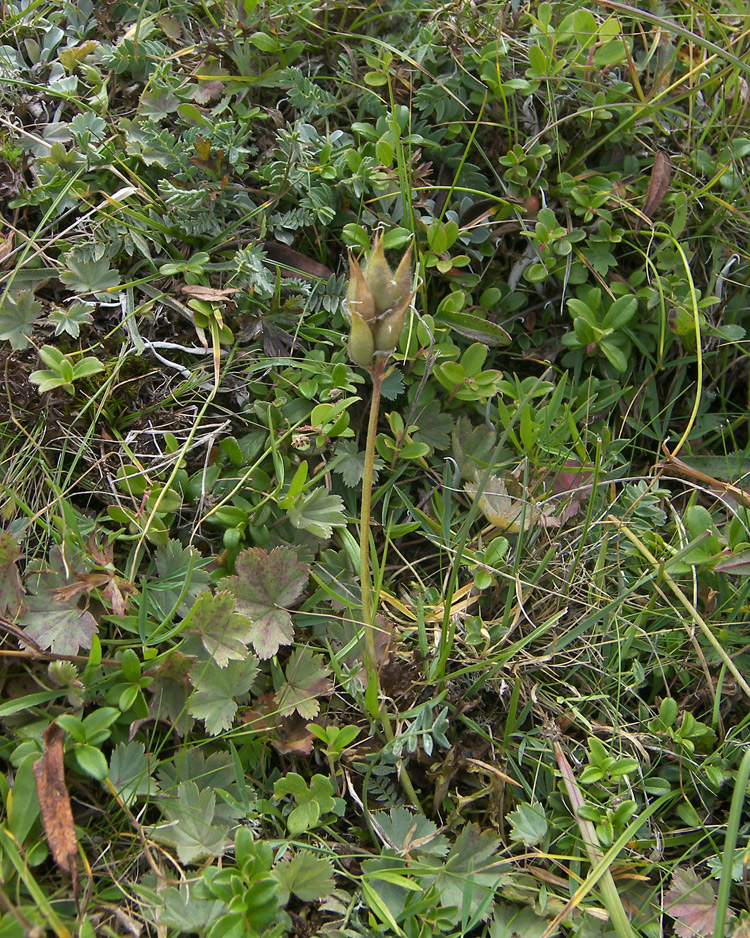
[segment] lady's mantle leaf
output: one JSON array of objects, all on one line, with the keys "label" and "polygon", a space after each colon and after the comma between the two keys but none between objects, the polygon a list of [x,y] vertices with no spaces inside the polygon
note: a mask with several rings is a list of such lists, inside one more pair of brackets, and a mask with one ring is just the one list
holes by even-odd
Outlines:
[{"label": "lady's mantle leaf", "polygon": [[235,597],[229,592],[220,592],[215,595],[205,591],[199,597],[184,622],[185,630],[195,629],[200,633],[203,644],[206,650],[220,668],[225,668],[230,660],[242,660],[247,657],[248,651],[246,643],[250,640],[254,626],[248,617],[234,613]]},{"label": "lady's mantle leaf", "polygon": [[79,609],[75,600],[59,601],[60,589],[70,587],[75,580],[76,574],[75,565],[69,557],[66,563],[59,548],[52,548],[46,564],[33,570],[26,570],[32,573],[26,583],[32,594],[27,597],[27,612],[18,620],[29,640],[40,648],[49,649],[56,655],[76,655],[80,648],[90,648],[98,627],[95,619],[88,611]]},{"label": "lady's mantle leaf", "polygon": [[231,726],[237,710],[237,698],[249,692],[257,674],[257,660],[254,655],[249,655],[242,661],[230,661],[225,669],[220,668],[212,661],[195,663],[190,672],[190,680],[195,689],[188,701],[189,714],[204,721],[207,733],[215,735]]},{"label": "lady's mantle leaf", "polygon": [[717,902],[714,886],[709,880],[701,881],[692,869],[683,869],[677,868],[674,872],[670,888],[664,898],[665,911],[674,919],[674,932],[681,938],[695,938],[699,936],[707,937],[714,934]]},{"label": "lady's mantle leaf", "polygon": [[298,648],[291,654],[285,670],[286,681],[276,695],[278,710],[283,716],[287,716],[295,710],[305,719],[312,719],[318,714],[320,706],[317,698],[331,693],[333,687],[327,676],[329,671],[322,663],[322,656],[314,653],[308,648]]},{"label": "lady's mantle leaf", "polygon": [[289,519],[296,528],[305,530],[322,539],[327,539],[331,537],[333,527],[345,525],[346,521],[343,511],[343,502],[339,495],[329,493],[323,488],[318,488],[301,494],[289,509]]},{"label": "lady's mantle leaf", "polygon": [[321,857],[313,856],[311,852],[303,851],[286,858],[274,866],[272,874],[281,886],[282,892],[280,898],[282,906],[287,903],[289,894],[294,893],[302,902],[311,902],[318,901],[328,896],[334,889],[333,870],[331,863]]},{"label": "lady's mantle leaf", "polygon": [[214,823],[215,805],[216,796],[214,790],[206,789],[200,791],[194,782],[190,781],[179,784],[177,798],[167,803],[164,810],[169,822],[151,829],[150,834],[156,841],[175,847],[181,863],[192,863],[201,858],[219,856],[223,853],[228,844],[228,828]]},{"label": "lady's mantle leaf", "polygon": [[521,842],[528,846],[536,845],[542,841],[547,833],[548,825],[543,806],[539,804],[520,803],[518,807],[507,816],[512,828],[510,836],[512,840]]},{"label": "lady's mantle leaf", "polygon": [[293,638],[293,626],[290,614],[285,607],[295,602],[303,591],[308,579],[308,566],[298,562],[294,551],[286,548],[277,548],[268,553],[261,548],[251,548],[238,555],[236,563],[237,576],[226,577],[223,583],[234,595],[236,600],[236,612],[252,619],[252,625],[246,640],[250,640],[260,658],[267,659],[275,655],[281,645],[290,644]]}]

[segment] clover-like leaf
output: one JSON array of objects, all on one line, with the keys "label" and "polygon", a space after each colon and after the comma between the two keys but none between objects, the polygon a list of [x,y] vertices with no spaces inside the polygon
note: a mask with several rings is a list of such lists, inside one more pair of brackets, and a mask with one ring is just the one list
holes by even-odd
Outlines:
[{"label": "clover-like leaf", "polygon": [[299,562],[293,549],[276,548],[269,553],[261,548],[251,548],[241,553],[236,560],[237,575],[225,578],[223,584],[234,594],[236,601],[236,611],[252,620],[252,626],[248,638],[260,658],[267,659],[275,655],[281,645],[290,644],[293,638],[293,626],[290,614],[286,608],[298,599],[307,582],[308,566]]}]

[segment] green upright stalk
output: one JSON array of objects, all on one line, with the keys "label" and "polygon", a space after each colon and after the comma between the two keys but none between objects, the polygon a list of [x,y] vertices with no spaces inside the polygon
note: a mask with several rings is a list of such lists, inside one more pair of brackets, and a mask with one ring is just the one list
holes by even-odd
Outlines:
[{"label": "green upright stalk", "polygon": [[372,371],[372,392],[366,442],[361,501],[360,530],[360,564],[361,612],[365,633],[365,662],[367,674],[368,691],[373,686],[377,687],[377,666],[375,642],[375,631],[371,595],[370,556],[369,552],[371,513],[371,501],[374,472],[375,447],[383,374],[383,362],[377,362]]}]

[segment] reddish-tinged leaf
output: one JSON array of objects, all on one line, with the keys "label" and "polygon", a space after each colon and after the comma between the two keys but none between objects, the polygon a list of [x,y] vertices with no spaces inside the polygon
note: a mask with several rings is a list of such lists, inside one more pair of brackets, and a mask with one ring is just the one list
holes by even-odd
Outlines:
[{"label": "reddish-tinged leaf", "polygon": [[41,758],[35,763],[33,768],[45,834],[54,860],[63,871],[75,876],[77,869],[78,844],[74,825],[70,800],[65,782],[63,760],[63,744],[64,732],[56,723],[51,723],[42,735],[45,745],[45,751]]},{"label": "reddish-tinged leaf", "polygon": [[199,104],[204,105],[219,97],[223,91],[225,86],[223,82],[216,80],[202,82],[193,92],[193,100]]},{"label": "reddish-tinged leaf", "polygon": [[701,881],[692,869],[677,868],[674,872],[670,888],[664,898],[664,909],[674,920],[674,932],[681,938],[708,938],[713,935],[716,915],[716,897],[714,885],[708,880]]},{"label": "reddish-tinged leaf", "polygon": [[589,466],[585,467],[576,459],[567,460],[563,468],[555,477],[551,486],[551,493],[555,495],[568,496],[559,515],[561,521],[567,521],[576,515],[580,509],[582,502],[590,496],[592,487],[589,481],[594,469]]},{"label": "reddish-tinged leaf", "polygon": [[186,631],[194,629],[199,632],[204,646],[215,662],[221,668],[225,668],[230,660],[242,660],[248,656],[247,643],[254,627],[248,617],[234,613],[235,599],[232,593],[224,590],[214,595],[207,591],[199,596],[183,624]]},{"label": "reddish-tinged leaf", "polygon": [[13,618],[19,611],[23,605],[24,595],[16,563],[20,556],[21,551],[14,537],[8,532],[3,531],[0,535],[0,614],[7,615]]},{"label": "reddish-tinged leaf", "polygon": [[328,678],[328,671],[323,662],[322,656],[314,653],[308,648],[298,648],[291,654],[285,670],[286,681],[276,695],[279,713],[286,717],[295,711],[308,720],[313,718],[318,714],[320,706],[318,698],[332,693],[332,686]]},{"label": "reddish-tinged leaf", "polygon": [[293,638],[293,626],[290,614],[286,608],[298,599],[308,580],[308,566],[298,562],[294,550],[279,547],[268,553],[261,548],[251,548],[238,555],[236,563],[237,576],[226,577],[222,584],[236,596],[236,612],[246,616],[253,621],[248,637],[260,658],[267,659],[275,655],[281,645],[290,644]]},{"label": "reddish-tinged leaf", "polygon": [[724,560],[720,561],[714,568],[717,572],[721,572],[735,575],[744,576],[750,575],[750,549],[736,553],[729,553]]},{"label": "reddish-tinged leaf", "polygon": [[283,754],[308,755],[312,752],[313,744],[313,736],[307,728],[308,722],[296,713],[280,722],[276,738],[272,738],[271,742],[278,752]]}]

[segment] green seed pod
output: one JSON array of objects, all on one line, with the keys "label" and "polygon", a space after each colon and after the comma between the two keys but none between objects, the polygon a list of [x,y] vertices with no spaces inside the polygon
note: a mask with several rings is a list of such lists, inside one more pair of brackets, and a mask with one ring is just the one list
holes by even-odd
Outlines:
[{"label": "green seed pod", "polygon": [[367,321],[375,317],[375,305],[372,294],[367,284],[360,265],[350,250],[349,254],[350,274],[348,286],[347,303],[350,315],[353,320],[355,313],[363,320]]},{"label": "green seed pod", "polygon": [[351,311],[351,329],[348,347],[349,357],[354,363],[364,368],[370,368],[373,363],[373,355],[375,347],[375,342],[373,334],[367,322],[355,312]]},{"label": "green seed pod", "polygon": [[393,277],[394,287],[390,306],[397,308],[405,303],[409,303],[413,297],[412,288],[412,276],[411,263],[413,243],[411,243],[401,260]]},{"label": "green seed pod", "polygon": [[404,307],[388,314],[382,320],[377,326],[375,334],[374,346],[376,351],[381,352],[389,352],[394,350],[398,343],[403,328],[406,309],[405,305]]},{"label": "green seed pod", "polygon": [[381,235],[375,241],[364,272],[365,280],[374,300],[376,314],[380,315],[391,307],[394,290],[396,286],[391,269],[385,258],[383,246],[383,239]]}]

